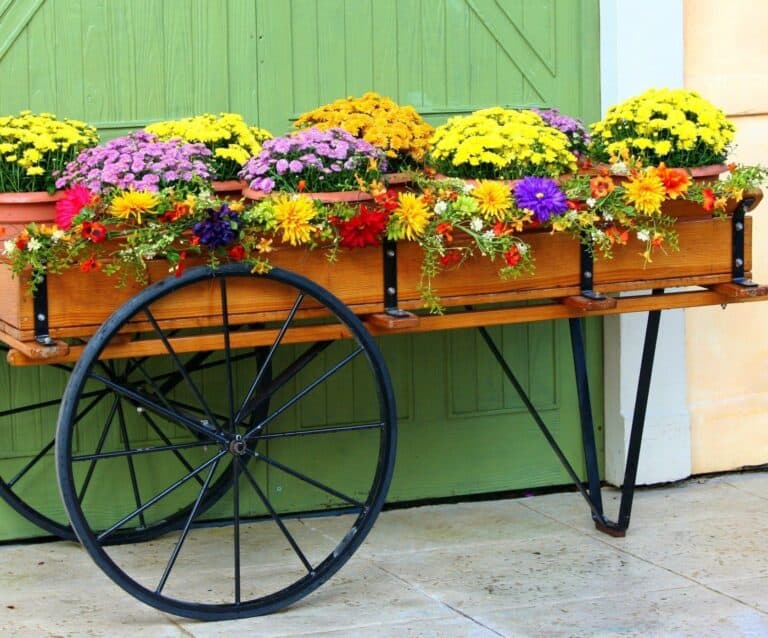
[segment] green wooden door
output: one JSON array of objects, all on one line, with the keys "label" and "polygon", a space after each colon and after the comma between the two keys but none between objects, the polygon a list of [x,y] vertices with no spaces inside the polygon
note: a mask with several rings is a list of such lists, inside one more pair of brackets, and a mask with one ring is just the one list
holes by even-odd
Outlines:
[{"label": "green wooden door", "polygon": [[[82,119],[98,126],[104,137],[116,136],[158,120],[204,112],[234,111],[279,135],[299,113],[336,98],[374,90],[415,107],[434,125],[450,116],[493,105],[553,106],[591,122],[599,117],[598,55],[598,0],[218,0],[0,0],[0,114],[29,109]],[[395,480],[389,495],[393,501],[565,483],[566,477],[475,333],[468,330],[449,333],[382,338],[381,342],[396,384],[401,429]],[[566,325],[543,323],[495,329],[513,368],[560,439],[564,449],[580,469],[578,419]],[[0,472],[19,464],[46,443],[40,422],[56,417],[47,414],[0,424]],[[13,371],[0,363],[0,405],[60,393],[62,374],[47,370]],[[601,434],[601,327],[598,321],[588,327],[595,407]],[[0,504],[0,538],[34,534],[33,529]],[[292,494],[277,476],[268,482],[272,496],[303,501],[307,494]],[[58,508],[55,487],[41,483],[38,488],[47,508]]]}]

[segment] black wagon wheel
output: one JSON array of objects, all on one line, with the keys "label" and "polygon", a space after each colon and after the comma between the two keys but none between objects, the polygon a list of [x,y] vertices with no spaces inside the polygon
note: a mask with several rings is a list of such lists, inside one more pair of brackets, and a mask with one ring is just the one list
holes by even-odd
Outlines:
[{"label": "black wagon wheel", "polygon": [[[3,459],[0,468],[0,497],[16,512],[42,530],[64,540],[75,540],[75,535],[71,528],[55,486],[56,478],[54,450],[58,412],[66,381],[72,369],[71,365],[56,364],[45,367],[45,372],[33,367],[24,371],[24,378],[15,379],[21,374],[14,370],[14,387],[24,385],[43,388],[36,400],[14,401],[14,388],[5,396],[8,406],[0,405],[0,428],[14,428],[25,433],[26,438],[36,438],[36,446],[18,453],[18,459]],[[176,527],[185,519],[192,502],[151,525],[129,531],[113,538],[113,542],[130,542],[157,537]],[[223,365],[223,360],[208,353],[197,354],[186,363],[191,375],[201,377],[213,374]],[[103,389],[83,393],[81,408],[76,418],[80,419],[103,406],[110,393]],[[220,479],[214,483],[200,507],[207,511],[228,489],[227,481]],[[169,391],[181,381],[178,375],[164,373],[155,376],[152,381]],[[148,417],[143,418],[138,433],[127,427],[121,435],[128,440],[135,434],[144,440]],[[259,349],[240,356],[255,356],[257,360],[263,359],[265,349]],[[85,483],[81,489],[83,499],[91,484]],[[131,471],[130,464],[125,464],[123,475]],[[119,482],[125,488],[131,484],[127,480]],[[103,372],[113,376],[113,371],[105,367]],[[112,412],[112,419],[117,418],[117,412]],[[45,375],[44,381],[38,377],[41,373]],[[11,387],[10,378],[6,386]]]},{"label": "black wagon wheel", "polygon": [[[216,269],[198,267],[148,287],[116,311],[90,340],[72,373],[62,401],[56,447],[57,468],[63,501],[77,536],[102,570],[131,595],[163,611],[197,619],[226,619],[270,613],[306,596],[333,575],[351,556],[368,533],[382,507],[393,471],[396,441],[396,415],[392,384],[380,350],[360,320],[338,299],[305,277],[277,268],[257,276],[244,264],[227,264]],[[150,417],[165,438],[162,442],[126,444],[117,436],[103,434],[105,420],[95,417],[78,418],[89,392],[107,390],[114,401]],[[123,462],[133,459],[133,498],[108,504],[79,497],[84,480],[110,482],[106,461]],[[161,519],[179,503],[195,502],[178,532],[131,545],[109,543],[113,538]],[[199,385],[186,371],[189,353],[215,350],[227,362],[218,378]],[[171,394],[147,380],[156,355],[173,363],[173,371],[185,379]],[[206,513],[198,505],[223,477],[228,493]],[[238,358],[243,348],[266,344],[267,353],[261,362]],[[196,325],[194,336],[173,337],[169,326]],[[185,309],[190,299],[198,309],[203,298],[207,309],[204,319]],[[96,457],[105,475],[88,477],[88,464]],[[132,370],[129,374],[104,375],[103,366]],[[134,333],[129,349],[120,344],[123,333]]]}]

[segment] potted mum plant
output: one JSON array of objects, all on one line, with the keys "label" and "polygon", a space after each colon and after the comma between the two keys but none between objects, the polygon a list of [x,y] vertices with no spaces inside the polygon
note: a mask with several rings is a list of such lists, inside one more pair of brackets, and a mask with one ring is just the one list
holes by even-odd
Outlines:
[{"label": "potted mum plant", "polygon": [[477,111],[469,115],[453,117],[444,125],[437,127],[431,141],[431,148],[426,163],[439,174],[450,177],[473,179],[513,180],[527,176],[554,177],[574,171],[577,165],[575,155],[570,151],[571,142],[563,132],[547,124],[540,115],[529,110],[517,110],[494,107]]},{"label": "potted mum plant", "polygon": [[242,186],[237,175],[247,160],[260,152],[262,143],[273,136],[268,131],[247,124],[241,115],[233,113],[222,113],[215,115],[206,113],[192,117],[154,123],[147,126],[144,130],[164,141],[177,139],[190,143],[200,143],[205,145],[211,153],[207,160],[214,191],[220,194],[240,196]]},{"label": "potted mum plant", "polygon": [[728,154],[734,138],[735,128],[724,112],[692,90],[684,89],[650,89],[608,109],[605,118],[591,126],[592,140],[589,150],[590,158],[599,163],[611,164],[613,172],[621,174],[633,165],[654,166],[661,164],[671,168],[686,168],[693,177],[712,177],[725,171]]},{"label": "potted mum plant", "polygon": [[387,156],[388,172],[384,179],[389,183],[405,180],[407,172],[421,168],[425,159],[433,129],[418,113],[412,106],[400,106],[391,99],[374,92],[368,92],[359,97],[347,97],[319,107],[301,115],[294,123],[294,127],[301,128],[314,127],[321,130],[337,127],[342,128],[355,136],[363,139],[382,151]]},{"label": "potted mum plant", "polygon": [[30,111],[23,111],[17,115],[0,117],[0,229],[0,236],[15,234],[28,222],[53,222],[55,203],[62,195],[55,192],[55,174],[78,155],[80,151],[98,143],[98,136],[95,128],[80,121],[69,119],[60,120],[50,113],[35,114]]},{"label": "potted mum plant", "polygon": [[369,143],[340,128],[321,130],[317,128],[307,128],[287,136],[265,141],[259,154],[248,161],[239,174],[247,185],[243,192],[248,197],[257,199],[276,191],[295,193],[310,193],[312,198],[324,201],[354,201],[371,198],[367,191],[380,180],[382,170],[386,170],[387,162],[382,152]]}]

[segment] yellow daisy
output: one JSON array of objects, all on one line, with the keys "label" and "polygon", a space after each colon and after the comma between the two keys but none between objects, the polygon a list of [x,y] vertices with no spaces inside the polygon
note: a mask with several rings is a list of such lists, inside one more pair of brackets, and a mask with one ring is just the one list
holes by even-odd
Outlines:
[{"label": "yellow daisy", "polygon": [[412,193],[400,193],[398,196],[398,206],[393,213],[403,231],[404,237],[410,240],[414,240],[423,233],[429,221],[432,214],[425,204],[422,198]]},{"label": "yellow daisy", "polygon": [[110,206],[110,212],[116,217],[127,220],[134,216],[137,224],[142,224],[142,215],[153,214],[159,203],[159,198],[156,193],[148,191],[137,191],[131,188],[130,190],[124,191],[113,199]]},{"label": "yellow daisy", "polygon": [[315,209],[313,201],[305,195],[286,194],[277,195],[274,201],[273,208],[278,230],[282,231],[282,241],[287,242],[294,246],[309,242],[311,234],[315,227],[311,222],[315,214]]},{"label": "yellow daisy", "polygon": [[626,190],[624,198],[626,202],[642,213],[649,215],[660,213],[660,207],[666,196],[666,190],[664,184],[655,172],[645,171],[628,179],[625,188]]},{"label": "yellow daisy", "polygon": [[512,205],[510,189],[505,183],[491,180],[480,180],[471,192],[472,197],[478,202],[478,208],[480,212],[486,219],[503,220],[506,213]]}]

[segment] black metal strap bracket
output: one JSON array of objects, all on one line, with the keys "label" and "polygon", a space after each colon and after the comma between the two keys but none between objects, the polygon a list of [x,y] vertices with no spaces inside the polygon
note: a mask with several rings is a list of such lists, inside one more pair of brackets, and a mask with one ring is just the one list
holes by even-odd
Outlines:
[{"label": "black metal strap bracket", "polygon": [[592,246],[587,246],[581,243],[580,268],[580,284],[581,296],[591,300],[602,300],[606,299],[606,295],[594,290],[594,258]]},{"label": "black metal strap bracket", "polygon": [[754,202],[754,197],[747,197],[739,202],[734,212],[732,219],[732,282],[741,286],[750,288],[759,286],[758,284],[745,276],[745,216],[752,206]]},{"label": "black metal strap bracket", "polygon": [[412,314],[403,310],[398,307],[398,303],[397,248],[397,242],[388,239],[383,241],[383,275],[384,297],[384,311],[386,315],[397,318],[408,317]]},{"label": "black metal strap bracket", "polygon": [[34,328],[35,340],[40,344],[46,346],[52,346],[56,345],[55,340],[49,335],[47,278],[43,275],[38,282],[33,298]]}]

